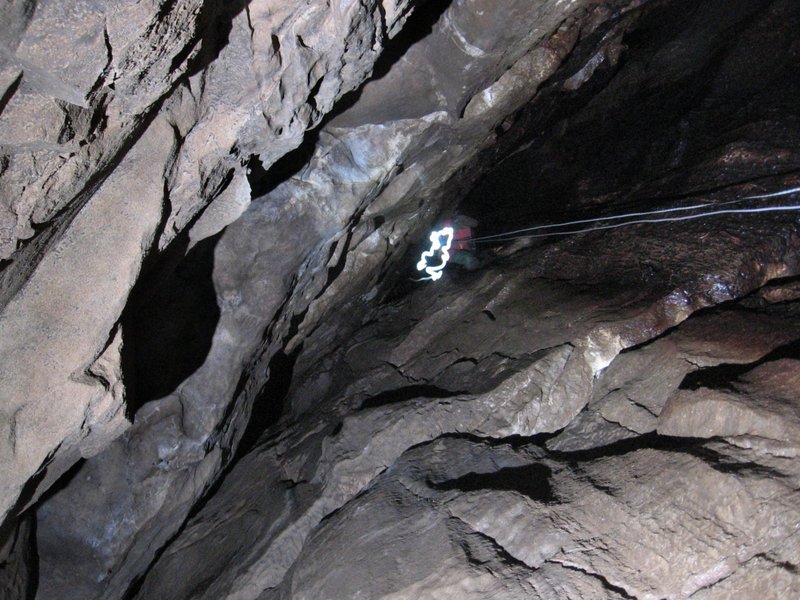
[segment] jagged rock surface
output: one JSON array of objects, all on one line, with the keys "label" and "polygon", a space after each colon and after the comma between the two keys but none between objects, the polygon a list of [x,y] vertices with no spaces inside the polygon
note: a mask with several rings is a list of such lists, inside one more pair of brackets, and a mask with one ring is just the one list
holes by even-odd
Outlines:
[{"label": "jagged rock surface", "polygon": [[458,210],[476,217],[482,234],[507,232],[540,220],[573,220],[654,209],[721,208],[794,202],[800,187],[800,115],[797,110],[800,12],[792,1],[501,0],[317,2],[158,0],[109,4],[25,0],[0,7],[0,280],[0,512],[0,590],[10,597],[69,598],[716,598],[737,595],[783,598],[798,596],[798,398],[800,333],[797,210],[605,229],[610,220],[577,236],[499,240],[479,246],[477,271],[450,270],[435,284],[410,281],[420,242],[437,219]]},{"label": "jagged rock surface", "polygon": [[[245,171],[253,159],[264,168],[301,143],[306,128],[313,126],[338,98],[367,78],[384,42],[385,27],[394,34],[412,4],[395,2],[384,17],[377,5],[316,5],[278,9],[272,3],[132,2],[105,7],[83,1],[70,8],[56,2],[19,2],[4,8],[9,25],[0,42],[4,63],[2,128],[2,239],[3,276],[0,384],[3,397],[2,514],[12,516],[28,506],[78,459],[96,455],[130,426],[130,416],[148,397],[135,398],[122,366],[138,333],[124,325],[126,312],[136,312],[136,291],[146,259],[155,264],[159,253],[177,257],[188,244],[210,239],[241,214],[251,199]],[[187,423],[193,453],[206,442]],[[207,401],[224,413],[226,404],[214,396]]]},{"label": "jagged rock surface", "polygon": [[[706,276],[686,268],[690,255],[674,255],[670,266],[676,288],[641,297],[640,291],[610,286],[602,279],[589,286],[593,265],[570,261],[570,278],[555,280],[564,264],[546,260],[553,247],[527,250],[483,272],[452,277],[439,289],[423,289],[364,318],[367,324],[330,355],[296,364],[297,386],[286,399],[303,418],[288,419],[227,475],[221,488],[159,559],[138,598],[291,597],[308,598],[436,596],[578,597],[582,594],[627,597],[684,597],[731,574],[743,563],[788,544],[798,514],[786,511],[794,496],[798,475],[782,457],[793,446],[776,415],[773,428],[743,423],[738,431],[683,430],[687,443],[668,437],[661,443],[650,435],[616,450],[618,439],[659,430],[673,421],[692,428],[692,417],[669,417],[688,373],[711,371],[723,362],[772,364],[773,349],[800,338],[800,322],[794,306],[747,307],[686,317],[709,303],[705,294],[684,294],[687,289],[701,289]],[[637,244],[635,256],[647,262],[660,250],[651,240],[617,233],[606,236],[606,252],[598,257],[605,276],[620,281],[631,255],[613,250]],[[530,442],[527,454],[507,463],[487,457],[485,471],[463,445],[486,440],[525,439],[557,431],[543,449]],[[727,476],[715,475],[717,464],[763,474],[774,468],[781,472],[770,508],[757,506],[762,484],[750,478],[734,498],[726,496]],[[711,521],[713,508],[746,515],[749,529],[720,546],[723,535],[697,525],[673,532],[671,523]],[[717,258],[752,256],[781,225],[778,219],[734,243],[719,244]],[[739,296],[765,282],[761,275],[740,279],[741,265],[731,265],[732,280],[725,284]],[[609,548],[607,538],[645,507],[639,526]],[[450,477],[428,474],[422,449],[437,448],[432,464],[458,472]],[[652,398],[640,392],[646,376],[666,378],[652,389],[675,398]],[[498,564],[503,568],[474,568],[471,538],[484,539],[480,565]],[[605,425],[589,436],[576,423],[595,413]],[[780,515],[782,529],[775,539],[759,539],[773,515]],[[761,438],[767,450],[753,455],[741,449],[747,436]],[[676,240],[697,235],[673,226],[658,233]],[[795,275],[799,267],[789,249],[781,274]],[[396,491],[397,480],[413,478],[412,495]],[[550,490],[549,473],[558,471],[565,491]],[[465,498],[452,492],[446,502],[433,492],[438,489],[470,491]],[[693,438],[728,436],[729,442],[706,445]],[[636,409],[649,415],[648,427],[635,428]],[[671,567],[692,578],[684,584],[667,575]],[[401,570],[388,578],[368,575],[391,570],[399,559]],[[541,515],[520,494],[550,507]],[[676,366],[654,369],[652,356]],[[743,347],[740,336],[747,330],[753,343]],[[582,250],[565,242],[564,255]],[[442,436],[463,440],[434,445]],[[787,232],[793,229],[793,218],[782,219]],[[713,410],[739,412],[733,404]],[[562,310],[571,316],[568,325],[559,317]],[[791,412],[792,400],[779,401]]]}]

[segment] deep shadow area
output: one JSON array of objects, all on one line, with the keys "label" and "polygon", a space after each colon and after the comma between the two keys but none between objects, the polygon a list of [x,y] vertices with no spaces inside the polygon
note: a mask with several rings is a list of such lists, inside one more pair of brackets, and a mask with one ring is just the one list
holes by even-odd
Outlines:
[{"label": "deep shadow area", "polygon": [[[276,423],[283,413],[284,401],[290,387],[296,360],[302,349],[300,345],[294,352],[288,355],[281,351],[275,354],[269,362],[267,382],[254,400],[249,420],[234,456],[207,491],[193,506],[180,527],[168,542],[158,549],[147,568],[132,580],[122,599],[131,600],[137,597],[151,568],[155,565],[174,540],[179,538],[187,525],[199,514],[225,483],[227,477],[237,464],[240,459],[251,451],[268,428]],[[239,392],[247,378],[243,376],[239,386]]]},{"label": "deep shadow area", "polygon": [[734,385],[740,378],[763,364],[782,359],[789,359],[800,360],[800,339],[775,349],[756,361],[750,363],[740,364],[725,363],[712,367],[702,368],[687,374],[678,389],[695,390],[701,388],[734,390]]},{"label": "deep shadow area", "polygon": [[[551,456],[566,463],[571,469],[581,470],[581,464],[608,457],[619,456],[645,449],[652,449],[669,452],[689,454],[703,461],[716,471],[728,474],[749,474],[754,473],[778,479],[785,477],[783,473],[751,461],[744,462],[731,459],[707,445],[719,439],[714,437],[708,438],[684,437],[661,435],[655,432],[650,432],[634,437],[621,440],[604,446],[576,451],[549,451]],[[594,487],[603,488],[598,482],[593,482]]]},{"label": "deep shadow area", "polygon": [[[221,232],[199,242],[181,259],[164,261],[158,269],[137,281],[121,319],[124,339],[123,350],[123,366],[128,365],[125,375],[129,389],[127,413],[131,419],[140,407],[149,401],[169,395],[190,375],[201,366],[208,354],[220,314],[212,279],[214,259],[214,249],[222,234]],[[183,248],[177,248],[173,251],[180,257]]]},{"label": "deep shadow area", "polygon": [[0,562],[0,596],[4,590],[3,583],[9,583],[8,577],[12,575],[3,571],[15,568],[9,561],[14,554],[22,561],[27,571],[27,584],[25,590],[25,600],[32,600],[36,598],[39,585],[39,555],[36,536],[37,524],[36,510],[39,505],[66,487],[69,483],[80,471],[86,459],[81,458],[50,487],[39,498],[34,505],[25,510],[26,505],[32,500],[40,484],[46,477],[48,464],[53,456],[49,456],[43,463],[37,474],[26,483],[16,503],[0,526],[0,547],[9,552]]},{"label": "deep shadow area", "polygon": [[12,535],[3,542],[4,557],[0,561],[0,598],[12,600],[33,600],[37,597],[39,573],[39,560],[36,539],[36,518],[31,510],[19,519],[18,526],[12,531]]},{"label": "deep shadow area", "polygon": [[275,189],[278,185],[296,175],[306,166],[313,156],[319,137],[319,125],[316,129],[307,131],[301,145],[286,154],[276,161],[269,169],[265,169],[263,163],[257,155],[251,155],[247,165],[247,177],[251,192],[251,198],[255,199],[265,196]]},{"label": "deep shadow area", "polygon": [[[25,600],[36,600],[39,584],[39,552],[37,534],[37,525],[38,521],[37,508],[67,487],[72,480],[77,477],[86,461],[84,458],[80,458],[47,489],[30,508],[20,515],[18,519],[8,519],[0,528],[0,545],[8,543],[9,532],[13,533],[17,538],[12,545],[25,544],[21,551],[24,557],[24,562],[27,568],[27,588],[24,595]],[[37,485],[32,487],[24,492],[20,499],[27,503],[35,492],[38,482],[44,479],[48,470],[45,466],[35,481]],[[2,578],[2,570],[6,567],[6,563],[0,563],[0,578]],[[25,527],[30,528],[26,536],[22,534]],[[19,507],[25,506],[21,501]]]},{"label": "deep shadow area", "polygon": [[[800,147],[798,136],[800,79],[794,73],[799,50],[795,32],[800,25],[800,4],[751,0],[697,2],[680,0],[643,6],[640,20],[610,22],[578,43],[564,67],[540,91],[535,101],[517,113],[504,153],[492,149],[497,165],[477,183],[461,204],[460,211],[480,219],[484,235],[573,218],[590,218],[634,208],[649,209],[675,205],[686,193],[705,193],[741,182],[796,171],[800,166],[796,153],[785,153],[780,165],[774,160],[779,148]],[[619,35],[619,61],[604,60],[578,89],[563,85],[595,52],[605,52],[606,36]],[[702,168],[703,163],[711,166],[726,156],[725,168]],[[750,160],[738,159],[738,152],[750,153]]]},{"label": "deep shadow area", "polygon": [[32,513],[26,518],[30,519],[29,545],[26,549],[27,560],[25,561],[28,567],[29,584],[26,593],[26,600],[36,600],[39,584],[39,573],[40,565],[37,541],[37,522],[35,517]]},{"label": "deep shadow area", "polygon": [[654,431],[634,437],[624,439],[605,445],[583,450],[569,451],[558,451],[548,450],[551,456],[564,461],[573,466],[580,463],[611,456],[620,456],[646,448],[669,451],[682,452],[695,448],[710,440],[703,438],[691,438],[660,435]]},{"label": "deep shadow area", "polygon": [[426,398],[448,398],[460,395],[467,392],[452,391],[433,385],[419,384],[401,387],[397,389],[387,390],[380,393],[365,400],[360,407],[362,409],[373,408],[423,397]]},{"label": "deep shadow area", "polygon": [[518,491],[536,502],[551,503],[556,502],[557,498],[553,493],[549,481],[553,471],[547,466],[540,463],[516,467],[507,467],[491,473],[470,473],[456,479],[443,482],[427,482],[430,487],[442,491],[457,490],[463,492],[468,492],[484,490],[507,491]]},{"label": "deep shadow area", "polygon": [[753,461],[736,461],[710,448],[702,446],[689,449],[688,453],[702,460],[706,463],[713,469],[721,473],[745,476],[752,474],[777,480],[784,479],[786,475],[777,470]]},{"label": "deep shadow area", "polygon": [[268,366],[268,380],[253,402],[250,418],[244,432],[231,465],[254,448],[261,436],[268,428],[276,423],[283,413],[285,399],[290,388],[296,360],[302,350],[302,346],[298,346],[290,355],[280,350],[271,359]]}]

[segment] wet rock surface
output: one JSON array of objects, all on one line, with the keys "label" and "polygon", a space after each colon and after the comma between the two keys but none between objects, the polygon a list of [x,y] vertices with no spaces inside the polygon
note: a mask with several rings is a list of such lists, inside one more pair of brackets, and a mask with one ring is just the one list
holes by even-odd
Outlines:
[{"label": "wet rock surface", "polygon": [[[800,272],[797,200],[800,196],[800,116],[796,105],[799,9],[790,0],[624,1],[311,2],[290,7],[268,0],[61,5],[41,0],[8,4],[0,37],[0,355],[1,465],[0,591],[10,598],[656,598],[793,597],[800,594],[798,385],[800,381]],[[461,213],[475,219],[476,248],[437,282],[421,281],[414,266],[431,227]],[[569,220],[567,228],[527,229]]]}]

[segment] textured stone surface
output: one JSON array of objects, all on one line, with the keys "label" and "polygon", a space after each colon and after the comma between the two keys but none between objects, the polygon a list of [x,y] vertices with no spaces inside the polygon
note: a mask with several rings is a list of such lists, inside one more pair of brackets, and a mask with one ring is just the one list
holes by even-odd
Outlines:
[{"label": "textured stone surface", "polygon": [[[430,220],[431,207],[421,209],[410,202],[415,193],[432,194],[487,141],[498,112],[490,110],[463,120],[436,105],[419,118],[371,124],[368,110],[353,123],[334,122],[318,134],[317,147],[304,170],[253,202],[221,236],[212,253],[218,320],[203,363],[171,394],[139,410],[136,425],[94,464],[84,465],[80,476],[41,513],[43,540],[51,524],[59,539],[68,534],[86,554],[75,553],[73,572],[83,573],[100,594],[125,589],[136,575],[145,570],[155,551],[179,526],[182,518],[219,473],[242,434],[253,401],[269,371],[266,364],[249,364],[254,358],[266,362],[283,342],[291,353],[294,342],[286,335],[300,337],[323,322],[337,298],[346,297],[352,285],[365,290],[377,280],[377,269],[407,232],[408,223]],[[502,73],[502,61],[511,62],[538,40],[521,27],[513,33],[516,46],[508,46],[508,40],[496,40],[484,58],[493,56],[488,72],[480,61],[472,66],[486,80]],[[451,29],[471,17],[474,7],[455,5],[446,11],[437,26],[440,33],[420,42],[423,48],[451,37]],[[90,512],[109,516],[92,527],[72,526],[57,514],[76,504],[95,507]],[[98,483],[121,470],[132,474],[123,485],[131,491],[123,495],[119,484],[98,487]],[[423,188],[418,180],[403,184],[400,171],[411,174],[425,170],[437,173]],[[521,105],[536,89],[518,87],[504,97],[507,103]],[[455,82],[432,71],[430,82],[448,94]],[[233,48],[227,45],[209,72],[229,73],[231,68],[222,61]],[[558,25],[557,12],[550,6],[539,37]],[[184,192],[179,180],[171,190],[170,200]],[[550,53],[549,69],[557,67],[558,52]],[[230,118],[229,112],[214,112],[212,119]],[[344,276],[331,275],[339,272],[338,261],[344,261]],[[384,222],[376,232],[373,219],[379,216]],[[464,145],[457,154],[451,149],[457,140]],[[121,528],[115,514],[129,517]],[[187,172],[181,166],[182,152],[174,172]],[[237,147],[248,139],[240,130]],[[276,158],[262,153],[263,164]],[[479,60],[467,54],[465,65]],[[381,93],[391,95],[398,82]],[[241,377],[251,378],[242,390]],[[237,111],[246,105],[236,99]],[[201,217],[196,227],[207,227]]]},{"label": "textured stone surface", "polygon": [[789,460],[762,457],[757,467],[730,445],[689,443],[662,449],[629,447],[606,455],[582,456],[579,465],[571,454],[549,456],[527,446],[515,447],[461,439],[444,439],[415,448],[375,480],[371,488],[323,523],[314,534],[283,591],[284,597],[311,598],[366,597],[408,597],[417,591],[437,597],[546,597],[688,597],[702,588],[711,597],[724,597],[729,581],[754,568],[776,571],[770,581],[781,585],[768,589],[755,579],[747,582],[774,599],[790,593],[797,583],[788,560],[785,568],[775,566],[776,559],[761,558],[797,551],[792,541],[799,513],[795,510],[797,473]]},{"label": "textured stone surface", "polygon": [[[0,372],[4,392],[1,476],[5,482],[2,494],[3,515],[15,504],[23,486],[36,475],[52,482],[81,455],[97,454],[99,439],[114,439],[125,426],[118,421],[124,411],[124,392],[118,388],[121,335],[115,328],[126,298],[140,270],[144,251],[153,241],[162,211],[164,167],[174,152],[170,127],[162,120],[156,120],[142,138],[138,148],[128,156],[127,169],[119,169],[101,187],[75,219],[70,228],[38,266],[36,272],[3,312],[0,352],[5,357]],[[143,198],[134,204],[125,197],[128,189],[136,186]],[[119,220],[108,222],[109,213],[117,214]],[[80,274],[73,271],[73,265],[80,265]],[[32,367],[31,371],[19,368],[20,364]],[[140,177],[150,185],[141,186]]]},{"label": "textured stone surface", "polygon": [[569,424],[559,436],[547,442],[548,447],[555,450],[575,450],[591,448],[657,430],[669,435],[681,435],[661,428],[670,418],[659,419],[666,403],[675,408],[677,401],[672,398],[692,393],[682,389],[689,373],[698,380],[732,365],[745,365],[758,361],[777,348],[795,341],[800,335],[799,323],[792,307],[761,308],[761,312],[740,305],[728,311],[704,314],[689,319],[675,330],[635,351],[622,354],[612,363],[599,380],[587,410]]},{"label": "textured stone surface", "polygon": [[[362,502],[361,492],[386,468],[396,463],[407,450],[446,434],[498,438],[533,435],[563,429],[614,374],[616,360],[623,360],[621,389],[636,398],[637,378],[651,348],[668,339],[679,355],[660,354],[684,365],[673,382],[676,387],[693,367],[688,358],[707,365],[760,358],[783,341],[800,338],[794,315],[769,315],[747,321],[754,343],[761,333],[761,345],[742,347],[730,327],[744,316],[735,312],[698,316],[670,335],[615,359],[622,348],[642,342],[636,335],[657,335],[706,303],[705,296],[686,296],[677,312],[671,309],[675,294],[665,290],[663,297],[634,298],[629,291],[584,284],[594,266],[575,267],[570,281],[553,282],[539,274],[530,275],[529,263],[541,263],[543,249],[528,250],[505,262],[501,280],[495,272],[454,275],[435,289],[424,288],[366,318],[369,323],[324,361],[330,377],[326,386],[300,362],[295,368],[300,383],[286,399],[302,417],[284,421],[283,427],[233,468],[222,487],[155,565],[139,597],[215,597],[224,593],[243,598],[287,594],[287,584],[293,590],[289,597],[348,597],[365,579],[336,578],[322,567],[311,584],[289,569],[301,547],[315,553],[314,529],[329,514]],[[412,581],[428,578],[430,563],[418,550],[403,549]],[[615,254],[614,239],[610,239],[601,260],[608,274],[622,272],[627,262],[626,254]],[[658,249],[648,241],[623,232],[610,237],[636,245],[636,255],[643,260]],[[659,594],[658,577],[632,583],[631,595]],[[753,248],[770,243],[763,232],[751,231],[737,242]],[[388,593],[389,577],[360,592],[365,598]],[[354,536],[371,536],[373,517],[365,516]],[[182,585],[172,574],[184,571],[191,564],[195,574]],[[471,459],[455,452],[447,459],[468,469]],[[348,534],[342,533],[342,545],[328,556],[346,554]],[[506,589],[489,582],[473,582],[477,589]],[[496,515],[485,519],[508,526],[511,517]],[[442,583],[455,597],[469,589]],[[444,558],[440,578],[455,577]],[[252,481],[253,473],[271,473],[271,479]],[[696,476],[695,496],[703,492],[702,476]],[[695,284],[689,279],[677,283],[681,289],[692,289]],[[537,554],[538,546],[523,546],[519,552]],[[312,558],[311,564],[330,564],[333,559]],[[558,316],[562,310],[571,317],[568,327]],[[760,283],[740,280],[737,284],[747,289]],[[496,506],[497,500],[482,499],[479,505]],[[525,485],[510,475],[508,486]],[[672,259],[679,265],[688,257],[675,254]],[[595,439],[592,448],[615,440]],[[214,584],[194,586],[208,576]],[[414,518],[408,528],[425,527]],[[386,561],[396,561],[398,556],[388,551]],[[569,427],[558,437],[574,436]],[[613,529],[628,518],[620,514]],[[524,597],[525,591],[515,591],[511,597]],[[551,585],[546,578],[533,586]],[[531,569],[542,566],[532,557]],[[773,338],[778,327],[784,337]],[[591,573],[600,567],[581,567]],[[735,250],[728,246],[722,258]],[[639,353],[641,361],[627,359]],[[560,268],[552,263],[543,270]],[[268,514],[262,521],[253,515]]]},{"label": "textured stone surface", "polygon": [[756,367],[730,382],[731,389],[707,387],[680,390],[670,397],[659,419],[658,430],[661,434],[700,437],[752,436],[791,445],[798,444],[798,430],[796,398],[797,380],[800,373],[798,361],[794,359],[776,359]]},{"label": "textured stone surface", "polygon": [[[197,223],[192,242],[218,231],[237,217],[249,201],[244,164],[255,153],[267,167],[301,142],[305,129],[317,122],[339,96],[358,85],[368,74],[382,47],[382,23],[379,8],[346,3],[281,9],[277,15],[271,3],[129,3],[106,8],[83,2],[68,8],[54,1],[6,8],[15,28],[3,41],[4,75],[2,199],[2,257],[12,259],[3,265],[2,384],[5,448],[2,453],[3,513],[22,509],[80,457],[98,453],[126,427],[123,417],[126,386],[113,352],[125,344],[120,318],[144,259],[167,247],[209,202],[214,209]],[[280,278],[300,261],[302,249],[275,272]],[[207,437],[216,420],[198,434],[188,425],[191,437]],[[396,19],[409,12],[411,4],[395,5]],[[217,398],[208,398],[221,415],[227,406]],[[19,500],[22,487],[29,479],[34,490]],[[112,175],[100,184],[112,159],[116,164]],[[239,192],[224,194],[230,180]],[[19,366],[38,365],[30,375]]]},{"label": "textured stone surface", "polygon": [[[797,64],[800,11],[792,0],[607,0],[502,0],[306,2],[187,0],[113,3],[27,1],[0,6],[0,483],[0,585],[6,596],[50,598],[643,598],[794,597],[798,586],[797,388],[800,332],[797,211],[800,159]],[[437,283],[415,281],[413,265],[431,226],[460,213],[474,218],[479,239],[470,270],[451,265]],[[580,234],[541,238],[516,229],[573,220]],[[786,205],[781,212],[729,214],[733,208]],[[619,213],[636,213],[644,222],[616,229]],[[724,209],[699,220],[671,220]]]}]

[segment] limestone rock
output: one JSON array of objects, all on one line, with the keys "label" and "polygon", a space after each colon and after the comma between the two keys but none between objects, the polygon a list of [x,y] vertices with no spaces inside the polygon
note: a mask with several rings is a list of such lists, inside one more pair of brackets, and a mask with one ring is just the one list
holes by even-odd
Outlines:
[{"label": "limestone rock", "polygon": [[[20,0],[0,6],[0,560],[3,597],[44,599],[639,598],[793,597],[798,595],[798,491],[800,339],[798,224],[800,141],[797,112],[800,8],[789,0],[646,0],[482,0],[422,1],[129,0],[113,3]],[[471,238],[457,241],[440,281],[426,281],[414,267],[431,230],[445,224],[469,225]]]},{"label": "limestone rock", "polygon": [[[642,449],[592,458],[578,466],[566,455],[555,459],[533,451],[451,438],[418,447],[381,475],[369,489],[321,525],[298,560],[291,582],[270,597],[324,598],[349,597],[401,597],[416,589],[450,598],[463,594],[481,599],[498,593],[513,598],[592,594],[598,597],[687,597],[701,590],[712,598],[731,590],[730,578],[763,588],[747,575],[753,568],[767,570],[778,587],[768,590],[768,598],[790,594],[797,581],[768,558],[792,548],[797,511],[791,508],[796,473],[787,461],[764,459],[762,475],[735,476],[751,464],[735,449],[725,445],[688,445],[659,450]],[[775,467],[787,478],[778,483],[768,473]],[[763,537],[765,527],[776,535]],[[338,569],[325,568],[334,561]],[[672,577],[677,569],[685,576]]]},{"label": "limestone rock", "polygon": [[704,387],[679,390],[669,399],[659,419],[658,430],[661,434],[699,437],[754,436],[796,446],[800,441],[797,435],[796,383],[800,372],[800,365],[795,359],[776,359],[755,367],[740,377],[741,382],[733,382],[730,390]]},{"label": "limestone rock", "polygon": [[[162,213],[163,191],[160,181],[175,153],[172,145],[163,141],[172,139],[169,127],[163,120],[156,120],[129,157],[129,168],[119,171],[102,186],[40,265],[25,287],[2,312],[0,354],[8,358],[0,365],[5,433],[0,473],[4,481],[1,510],[4,518],[17,503],[23,486],[35,476],[51,483],[77,460],[80,440],[91,432],[109,426],[98,410],[110,417],[123,409],[121,393],[112,389],[114,376],[104,377],[97,360],[116,362],[118,371],[119,355],[113,358],[111,347],[120,343],[118,338],[108,340],[141,267],[144,254],[153,241]],[[112,439],[121,432],[112,416],[111,431],[99,435]],[[139,203],[127,201],[127,193],[135,188],[141,194]],[[110,212],[121,218],[108,222]],[[24,502],[34,501],[42,489]],[[73,265],[80,265],[80,273],[73,270]],[[30,370],[18,368],[25,364]]]}]

